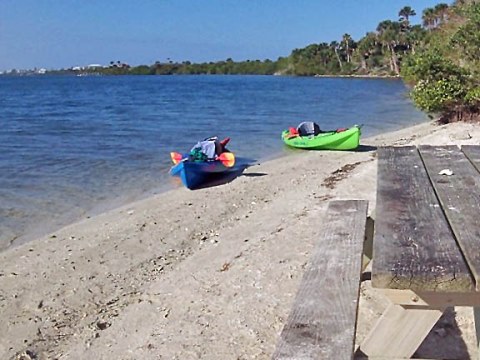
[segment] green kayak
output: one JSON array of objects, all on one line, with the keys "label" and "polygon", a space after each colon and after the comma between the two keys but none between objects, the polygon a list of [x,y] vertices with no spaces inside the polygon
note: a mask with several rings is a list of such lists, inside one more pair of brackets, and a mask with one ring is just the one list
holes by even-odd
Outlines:
[{"label": "green kayak", "polygon": [[322,132],[316,135],[300,136],[297,132],[290,130],[284,130],[282,133],[282,139],[286,145],[297,148],[315,150],[351,150],[355,149],[359,146],[361,131],[360,126],[355,125],[347,129],[341,129],[333,131]]}]

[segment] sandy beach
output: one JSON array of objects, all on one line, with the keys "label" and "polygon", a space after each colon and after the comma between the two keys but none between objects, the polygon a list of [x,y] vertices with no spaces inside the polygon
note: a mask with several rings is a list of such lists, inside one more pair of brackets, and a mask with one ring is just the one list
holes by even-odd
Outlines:
[{"label": "sandy beach", "polygon": [[[269,359],[288,314],[311,251],[322,233],[322,219],[329,201],[333,199],[364,199],[369,201],[369,214],[375,219],[376,169],[376,147],[384,145],[435,144],[479,144],[480,125],[457,123],[439,126],[432,122],[363,140],[361,148],[355,152],[295,152],[288,156],[251,166],[230,183],[194,191],[182,187],[79,222],[41,238],[0,254],[0,359]],[[423,358],[466,359],[471,358],[477,349],[472,310],[468,308],[455,308],[443,316],[415,355]],[[366,280],[362,285],[357,342],[361,341],[388,303]]]}]

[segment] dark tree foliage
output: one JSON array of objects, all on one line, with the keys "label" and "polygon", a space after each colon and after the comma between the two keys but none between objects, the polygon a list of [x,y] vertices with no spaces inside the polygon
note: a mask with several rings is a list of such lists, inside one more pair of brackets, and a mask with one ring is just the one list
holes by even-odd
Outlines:
[{"label": "dark tree foliage", "polygon": [[462,120],[480,120],[480,60],[478,53],[480,46],[480,4],[473,2],[458,2],[449,7],[443,3],[424,11],[424,23],[428,28],[424,43],[417,50],[406,58],[403,65],[402,75],[405,80],[413,85],[411,93],[413,101],[421,109],[439,116],[442,122],[446,122]]}]

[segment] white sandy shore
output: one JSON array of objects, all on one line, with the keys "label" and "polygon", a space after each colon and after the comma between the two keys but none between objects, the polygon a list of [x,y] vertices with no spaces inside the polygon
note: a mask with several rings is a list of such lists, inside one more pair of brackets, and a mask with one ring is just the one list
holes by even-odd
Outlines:
[{"label": "white sandy shore", "polygon": [[[479,144],[480,125],[458,123],[444,126],[424,124],[362,141],[362,152],[300,152],[248,168],[243,175],[228,184],[194,191],[177,189],[71,225],[45,237],[0,254],[0,359],[242,359],[270,359],[283,324],[287,317],[311,250],[322,234],[322,217],[330,199],[367,199],[374,218],[376,182],[376,146],[416,144]],[[467,358],[476,350],[471,309],[456,308],[441,319],[417,353],[420,357]],[[366,281],[362,286],[357,340],[361,341],[387,303]]]}]

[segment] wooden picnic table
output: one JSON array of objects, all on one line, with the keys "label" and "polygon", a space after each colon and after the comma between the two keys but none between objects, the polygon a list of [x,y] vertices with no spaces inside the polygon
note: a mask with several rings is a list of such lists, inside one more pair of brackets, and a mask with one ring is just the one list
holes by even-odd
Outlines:
[{"label": "wooden picnic table", "polygon": [[371,358],[378,357],[408,358],[412,356],[446,309],[453,306],[473,306],[476,321],[477,339],[480,334],[480,147],[469,145],[460,147],[454,146],[429,146],[383,147],[378,149],[378,175],[375,228],[373,241],[372,286],[381,291],[392,301],[361,345],[360,350]]}]

